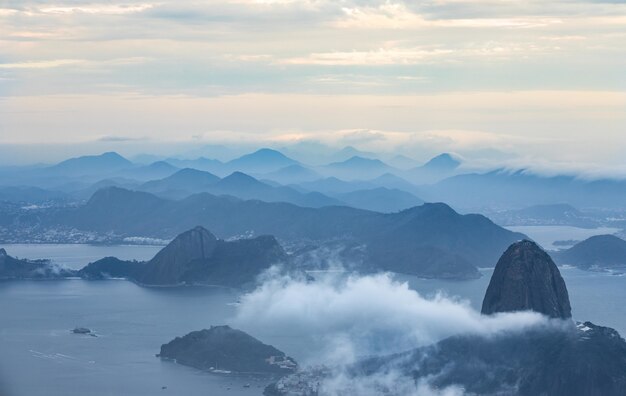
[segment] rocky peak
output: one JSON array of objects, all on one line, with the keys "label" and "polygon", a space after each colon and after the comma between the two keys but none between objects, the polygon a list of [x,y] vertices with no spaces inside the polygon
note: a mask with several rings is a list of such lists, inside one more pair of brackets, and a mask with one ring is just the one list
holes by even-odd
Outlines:
[{"label": "rocky peak", "polygon": [[196,261],[204,260],[212,256],[218,244],[218,239],[210,232],[202,227],[198,226],[179,235],[157,254],[148,264],[149,271],[139,280],[143,283],[150,284],[175,284],[179,282],[182,274],[187,271],[190,264]]},{"label": "rocky peak", "polygon": [[0,257],[4,257],[8,255],[5,249],[4,248],[0,248]]},{"label": "rocky peak", "polygon": [[489,314],[530,310],[535,311],[553,318],[571,319],[571,308],[567,289],[564,281],[557,267],[549,255],[533,242],[525,240],[511,245],[498,261],[484,299],[482,309],[482,314]]},{"label": "rocky peak", "polygon": [[181,234],[180,234],[161,251],[155,258],[156,260],[160,254],[165,254],[186,255],[185,260],[202,259],[212,256],[212,255],[217,243],[217,238],[208,230],[200,226],[196,226],[196,227]]}]

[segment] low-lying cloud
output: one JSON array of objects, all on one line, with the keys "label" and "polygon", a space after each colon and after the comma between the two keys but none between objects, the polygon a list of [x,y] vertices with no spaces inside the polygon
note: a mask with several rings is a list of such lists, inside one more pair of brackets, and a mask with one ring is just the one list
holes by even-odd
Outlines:
[{"label": "low-lying cloud", "polygon": [[347,364],[365,356],[388,354],[431,344],[447,337],[460,334],[480,334],[489,336],[508,331],[518,331],[548,322],[539,314],[528,312],[514,313],[485,317],[470,307],[469,302],[457,299],[440,294],[430,299],[409,288],[408,284],[398,282],[389,274],[362,276],[330,273],[315,275],[317,279],[313,281],[285,276],[275,277],[263,283],[259,288],[243,297],[235,321],[237,326],[270,334],[278,328],[280,332],[312,340],[311,351],[307,351],[308,364],[332,363]]}]

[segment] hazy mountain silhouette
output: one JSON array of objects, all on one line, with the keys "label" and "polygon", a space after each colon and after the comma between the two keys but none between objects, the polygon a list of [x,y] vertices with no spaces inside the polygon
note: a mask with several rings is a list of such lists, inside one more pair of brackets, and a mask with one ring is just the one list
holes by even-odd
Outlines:
[{"label": "hazy mountain silhouette", "polygon": [[395,212],[399,211],[423,204],[424,201],[410,193],[396,189],[390,189],[382,187],[365,190],[359,190],[335,195],[336,198],[346,203],[350,206],[356,208],[388,213],[389,212]]},{"label": "hazy mountain silhouette", "polygon": [[511,171],[501,169],[494,171],[480,174],[476,173],[454,176],[428,187],[428,199],[442,200],[460,208],[475,208],[502,207],[514,209],[557,202],[569,204],[579,208],[592,207],[615,208],[623,208],[626,201],[626,181],[609,179],[589,180],[580,179],[573,176],[559,176],[547,177],[534,174],[525,170]]},{"label": "hazy mountain silhouette", "polygon": [[75,176],[111,173],[132,167],[133,163],[115,152],[107,152],[100,155],[91,155],[68,159],[45,169],[49,172],[71,176]]},{"label": "hazy mountain silhouette", "polygon": [[614,235],[598,235],[581,242],[566,250],[554,253],[553,255],[558,263],[577,266],[583,269],[595,269],[599,270],[606,269],[622,269],[626,268],[626,241]]},{"label": "hazy mountain silhouette", "polygon": [[344,204],[340,201],[316,192],[310,192],[302,193],[292,188],[283,186],[272,186],[242,172],[235,172],[222,179],[210,173],[193,169],[184,169],[167,178],[148,182],[138,187],[139,190],[153,193],[166,198],[178,199],[187,197],[195,193],[206,192],[217,195],[229,195],[243,199],[254,199],[269,202],[287,202],[308,207],[317,207]]},{"label": "hazy mountain silhouette", "polygon": [[454,174],[457,169],[461,164],[460,160],[454,158],[451,154],[443,153],[433,158],[423,165],[409,170],[404,173],[406,177],[414,183],[423,184],[430,184],[441,180]]},{"label": "hazy mountain silhouette", "polygon": [[322,193],[331,195],[344,193],[348,193],[354,191],[372,189],[378,187],[376,184],[365,181],[347,181],[334,177],[328,177],[326,178],[320,179],[308,182],[304,182],[298,183],[298,186],[310,191],[317,191]]},{"label": "hazy mountain silhouette", "polygon": [[138,187],[139,190],[155,193],[169,193],[167,192],[178,193],[187,196],[199,192],[206,191],[209,187],[214,185],[221,180],[220,178],[208,172],[198,170],[189,168],[185,168],[180,170],[168,177],[158,180],[152,180],[145,183]]},{"label": "hazy mountain silhouette", "polygon": [[170,164],[170,163],[163,161],[158,161],[148,165],[135,167],[118,172],[120,176],[127,178],[143,181],[170,176],[179,170],[179,168]]},{"label": "hazy mountain silhouette", "polygon": [[273,172],[291,165],[296,165],[299,163],[278,151],[266,148],[263,148],[252,153],[244,155],[236,159],[230,161],[225,164],[224,168],[230,171],[238,171],[256,174]]},{"label": "hazy mountain silhouette", "polygon": [[268,179],[283,184],[288,184],[312,181],[321,178],[320,174],[312,170],[301,165],[291,165],[273,172],[262,175],[264,179]]},{"label": "hazy mountain silhouette", "polygon": [[331,163],[321,168],[325,173],[340,178],[348,179],[352,180],[356,179],[360,180],[373,178],[392,171],[395,169],[377,159],[371,159],[357,156],[353,156],[347,160],[340,162]]},{"label": "hazy mountain silhouette", "polygon": [[68,199],[68,194],[63,192],[28,186],[5,186],[7,187],[0,186],[0,201],[28,204],[39,204],[51,201],[64,201]]}]

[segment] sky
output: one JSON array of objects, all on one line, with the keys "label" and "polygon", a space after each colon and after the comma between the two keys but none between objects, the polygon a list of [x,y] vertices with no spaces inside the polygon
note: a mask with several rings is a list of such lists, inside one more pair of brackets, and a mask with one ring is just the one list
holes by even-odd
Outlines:
[{"label": "sky", "polygon": [[626,143],[626,3],[620,0],[448,0],[408,1],[350,0],[94,1],[0,0],[0,152],[4,162],[46,160],[80,151],[96,152],[112,149],[129,155],[147,152],[173,154],[208,144],[279,147],[316,143],[338,148],[349,145],[368,151],[404,155],[421,160],[445,150],[479,161],[546,164],[553,166],[618,168],[623,165]]}]

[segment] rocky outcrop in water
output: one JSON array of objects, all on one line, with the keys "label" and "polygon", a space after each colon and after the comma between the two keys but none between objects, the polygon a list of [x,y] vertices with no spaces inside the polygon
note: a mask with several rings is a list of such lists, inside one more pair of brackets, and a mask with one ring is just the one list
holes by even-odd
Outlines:
[{"label": "rocky outcrop in water", "polygon": [[571,317],[571,308],[567,289],[564,281],[557,267],[548,254],[532,241],[524,240],[510,246],[497,263],[484,299],[482,307],[482,313],[487,315],[501,312],[510,312],[530,310],[555,318],[567,319]]},{"label": "rocky outcrop in water", "polygon": [[207,230],[201,227],[196,227],[179,235],[148,262],[126,261],[111,257],[104,258],[93,263],[78,271],[78,275],[85,279],[94,280],[114,278],[125,278],[147,286],[210,285],[233,287],[240,287],[253,283],[257,276],[272,265],[281,263],[287,259],[287,255],[273,236],[261,236],[256,238],[231,241],[220,240]]},{"label": "rocky outcrop in water", "polygon": [[294,372],[298,366],[295,361],[271,345],[267,345],[244,332],[227,326],[212,326],[211,328],[192,332],[182,337],[178,337],[172,341],[161,346],[159,357],[174,360],[178,363],[196,368],[215,372],[258,373],[280,373],[285,374]]},{"label": "rocky outcrop in water", "polygon": [[231,241],[218,240],[212,233],[200,226],[179,235],[142,268],[136,280],[141,284],[154,285],[206,284],[236,287],[252,282],[264,270],[275,264],[283,262],[288,256],[273,236],[261,236],[256,238]]}]

